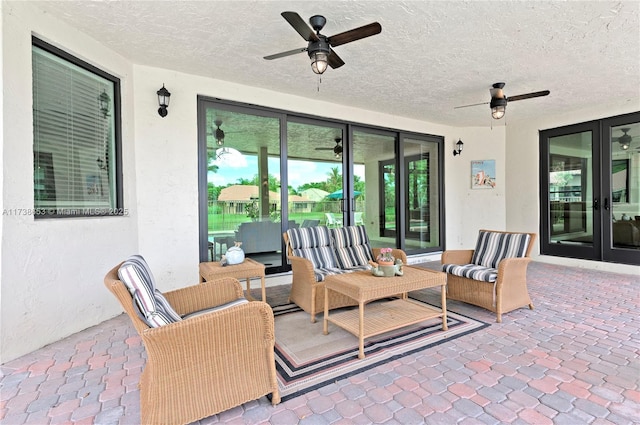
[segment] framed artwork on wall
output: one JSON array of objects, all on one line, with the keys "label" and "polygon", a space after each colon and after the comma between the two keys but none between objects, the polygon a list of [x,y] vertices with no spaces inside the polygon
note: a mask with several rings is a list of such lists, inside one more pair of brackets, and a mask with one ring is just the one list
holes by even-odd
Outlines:
[{"label": "framed artwork on wall", "polygon": [[471,189],[494,189],[496,186],[496,181],[495,160],[471,160]]}]

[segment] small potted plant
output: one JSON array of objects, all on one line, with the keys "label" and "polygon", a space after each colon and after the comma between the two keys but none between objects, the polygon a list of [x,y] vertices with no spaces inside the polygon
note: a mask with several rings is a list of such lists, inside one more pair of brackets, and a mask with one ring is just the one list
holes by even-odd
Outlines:
[{"label": "small potted plant", "polygon": [[381,248],[380,250],[380,254],[377,256],[376,261],[379,265],[384,266],[393,266],[395,260],[391,253],[392,253],[392,248]]}]

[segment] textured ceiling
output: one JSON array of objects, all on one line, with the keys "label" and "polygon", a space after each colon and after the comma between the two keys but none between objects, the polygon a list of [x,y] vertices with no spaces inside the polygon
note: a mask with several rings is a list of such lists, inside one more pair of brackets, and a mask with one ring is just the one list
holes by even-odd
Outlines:
[{"label": "textured ceiling", "polygon": [[[137,64],[164,68],[380,112],[455,126],[489,126],[491,122],[488,105],[458,109],[454,106],[490,101],[489,88],[495,82],[506,82],[505,94],[509,96],[550,89],[550,96],[509,103],[507,110],[509,123],[530,118],[586,109],[599,105],[630,105],[640,110],[640,1],[320,1],[312,1],[33,1],[39,8],[67,22]],[[377,21],[383,26],[381,34],[334,48],[347,65],[324,73],[318,92],[318,77],[311,71],[306,53],[270,61],[263,60],[263,56],[306,46],[305,42],[279,14],[288,10],[298,12],[303,19],[315,14],[325,15],[327,23],[322,33],[328,36]]]}]

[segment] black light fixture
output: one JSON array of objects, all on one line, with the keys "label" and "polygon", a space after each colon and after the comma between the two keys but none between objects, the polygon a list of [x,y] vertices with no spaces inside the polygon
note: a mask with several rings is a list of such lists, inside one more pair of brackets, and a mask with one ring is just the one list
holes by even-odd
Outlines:
[{"label": "black light fixture", "polygon": [[[334,140],[336,144],[333,148],[334,157],[337,159],[341,159],[342,157],[343,152],[343,148],[341,144],[342,140],[341,136],[334,139]],[[326,149],[324,148],[318,148],[321,149]]]},{"label": "black light fixture", "polygon": [[225,132],[219,127],[223,124],[221,120],[215,120],[214,123],[217,127],[213,132],[216,143],[219,147],[224,145]]},{"label": "black light fixture", "polygon": [[319,74],[323,74],[326,70],[328,66],[328,57],[330,53],[329,45],[325,40],[321,39],[316,42],[310,43],[310,47],[308,51],[311,62],[311,67],[314,73]]},{"label": "black light fixture", "polygon": [[171,94],[165,87],[163,83],[162,88],[157,91],[158,101],[160,107],[158,110],[159,115],[162,117],[166,117],[168,113],[167,108],[168,108]]},{"label": "black light fixture", "polygon": [[630,143],[632,139],[632,137],[627,134],[630,129],[631,128],[622,128],[620,129],[624,134],[618,138],[618,141],[622,150],[628,150],[630,146]]},{"label": "black light fixture", "polygon": [[459,140],[456,144],[456,149],[453,150],[453,153],[454,157],[458,155],[461,155],[461,153],[463,149],[463,143],[459,138]]},{"label": "black light fixture", "polygon": [[312,27],[316,31],[317,41],[309,41],[308,48],[307,47],[308,54],[311,60],[311,67],[314,73],[318,74],[322,74],[326,71],[328,64],[328,58],[331,52],[330,46],[327,38],[319,33],[326,23],[326,19],[322,16],[318,15],[314,15],[309,20]]},{"label": "black light fixture", "polygon": [[494,119],[500,119],[504,117],[506,110],[507,103],[507,99],[504,94],[503,89],[506,83],[495,83],[490,91],[492,96],[490,102],[491,114]]},{"label": "black light fixture", "polygon": [[106,92],[104,89],[102,93],[98,96],[99,106],[100,104],[100,110],[102,113],[105,119],[108,115],[109,117],[110,107],[110,102],[111,100],[109,96]]}]

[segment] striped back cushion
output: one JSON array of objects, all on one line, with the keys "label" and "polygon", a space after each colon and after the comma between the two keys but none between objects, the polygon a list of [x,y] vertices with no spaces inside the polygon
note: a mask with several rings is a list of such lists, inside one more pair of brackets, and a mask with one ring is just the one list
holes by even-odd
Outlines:
[{"label": "striped back cushion", "polygon": [[355,267],[367,265],[370,260],[374,260],[366,231],[365,226],[360,225],[356,226],[351,226],[329,229],[333,238],[336,256],[340,268],[345,269],[350,269]]},{"label": "striped back cushion", "polygon": [[530,235],[525,233],[512,234],[480,231],[474,253],[471,262],[474,264],[492,268],[497,268],[499,263],[502,259],[509,258],[524,257],[530,240]]},{"label": "striped back cushion", "polygon": [[146,322],[149,327],[157,327],[182,320],[162,294],[155,287],[155,281],[147,263],[141,255],[133,255],[126,260],[120,267],[118,271],[118,276],[128,289],[131,294],[137,308],[141,315],[141,319]]},{"label": "striped back cushion", "polygon": [[312,262],[314,269],[325,268],[336,268],[337,266],[332,244],[332,240],[327,227],[320,226],[310,227],[288,229],[287,233],[292,251],[293,255],[307,259]]}]

